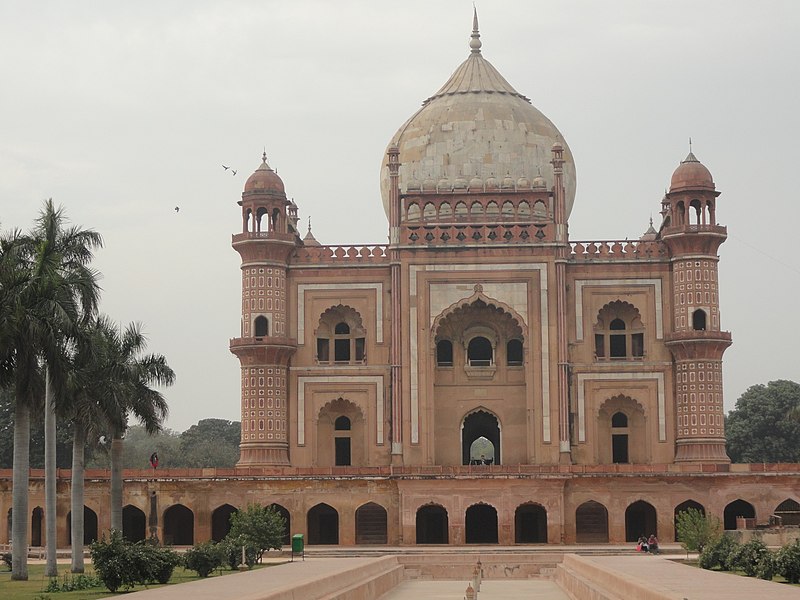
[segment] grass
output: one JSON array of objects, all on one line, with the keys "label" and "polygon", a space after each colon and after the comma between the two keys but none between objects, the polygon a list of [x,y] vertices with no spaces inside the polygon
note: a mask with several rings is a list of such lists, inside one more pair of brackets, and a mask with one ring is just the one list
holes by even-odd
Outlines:
[{"label": "grass", "polygon": [[[45,592],[49,582],[49,578],[45,576],[45,565],[35,564],[27,566],[29,579],[25,581],[12,581],[10,571],[0,569],[0,597],[4,600],[91,600],[109,597],[117,595],[108,591],[104,586],[70,592]],[[194,571],[189,571],[181,567],[177,567],[167,585],[183,583],[200,579]],[[69,564],[59,564],[59,580],[69,575]],[[228,570],[214,572],[211,577],[220,576],[236,572]],[[152,586],[138,586],[129,591],[135,591],[162,586],[154,585]],[[94,571],[90,564],[87,564],[85,575],[93,575]],[[119,593],[125,593],[121,589]]]}]

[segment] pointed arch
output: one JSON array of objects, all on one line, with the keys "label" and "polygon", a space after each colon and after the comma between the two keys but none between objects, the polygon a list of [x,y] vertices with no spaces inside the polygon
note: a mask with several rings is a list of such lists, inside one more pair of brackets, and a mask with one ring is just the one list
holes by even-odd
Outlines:
[{"label": "pointed arch", "polygon": [[548,543],[547,524],[547,510],[541,504],[533,502],[527,502],[518,506],[515,511],[515,543],[519,544],[528,543]]},{"label": "pointed arch", "polygon": [[[462,453],[462,464],[466,465],[471,464],[501,464],[501,431],[500,420],[494,412],[482,406],[478,406],[466,413],[461,423]],[[485,439],[491,447],[491,457],[483,447],[489,448],[484,444],[479,448],[475,445],[481,438]],[[473,451],[477,452],[477,456],[473,456]]]},{"label": "pointed arch", "polygon": [[498,543],[498,517],[496,508],[488,503],[479,502],[468,507],[465,513],[465,542],[468,544],[494,544]]},{"label": "pointed arch", "polygon": [[339,515],[335,508],[325,503],[319,503],[310,509],[307,514],[307,519],[308,545],[338,545],[339,541]]},{"label": "pointed arch", "polygon": [[689,499],[677,505],[674,510],[674,516],[673,523],[674,521],[675,541],[680,542],[677,524],[680,513],[684,512],[690,509],[697,510],[704,516],[707,514],[704,506],[698,502],[691,499]]},{"label": "pointed arch", "polygon": [[382,506],[373,502],[369,502],[358,507],[355,513],[356,526],[356,544],[386,544],[388,539],[388,531],[387,529],[388,517],[386,509]]},{"label": "pointed arch", "polygon": [[800,503],[791,498],[787,498],[776,507],[773,513],[782,520],[779,522],[783,525],[800,525]]},{"label": "pointed arch", "polygon": [[[478,309],[487,309],[499,319],[506,321],[505,328],[505,338],[518,338],[524,340],[528,339],[528,329],[524,319],[517,311],[507,304],[484,294],[482,286],[477,284],[473,294],[454,303],[447,307],[434,319],[431,329],[433,346],[441,338],[452,339],[460,337],[442,328],[450,318],[460,312]],[[503,326],[502,322],[496,325]]]},{"label": "pointed arch", "polygon": [[123,529],[122,532],[125,539],[131,542],[136,542],[146,540],[146,515],[142,510],[135,506],[129,504],[123,507],[122,514]]},{"label": "pointed arch", "polygon": [[448,512],[442,505],[431,503],[419,507],[416,512],[416,544],[449,544],[449,523]]},{"label": "pointed arch", "polygon": [[640,537],[653,535],[658,536],[657,527],[657,518],[656,509],[649,503],[643,500],[639,500],[632,503],[626,508],[625,515],[625,530],[626,542],[636,542]]},{"label": "pointed arch", "polygon": [[239,509],[229,504],[225,504],[218,507],[212,512],[211,519],[211,539],[216,542],[222,541],[230,531],[231,525],[230,519],[234,513],[238,512]]},{"label": "pointed arch", "polygon": [[163,514],[164,543],[168,545],[193,545],[194,541],[194,514],[192,510],[181,504],[176,504],[167,508]]},{"label": "pointed arch", "polygon": [[365,438],[366,432],[365,413],[359,405],[344,398],[340,397],[329,401],[321,407],[317,416],[317,462],[322,465],[342,466],[363,465],[366,457],[366,443]]},{"label": "pointed arch", "polygon": [[366,333],[360,313],[348,305],[339,304],[331,307],[322,313],[317,327],[314,333],[317,345],[316,359],[318,363],[353,364],[363,364],[366,360]]},{"label": "pointed arch", "polygon": [[603,306],[598,312],[594,326],[595,342],[595,359],[599,361],[608,360],[630,360],[641,359],[645,357],[644,337],[645,329],[639,309],[632,304],[621,300],[615,300]]},{"label": "pointed arch", "polygon": [[750,503],[742,499],[738,499],[731,502],[725,506],[723,516],[723,524],[725,530],[737,530],[737,518],[756,519],[756,514],[754,506]]},{"label": "pointed arch", "polygon": [[604,505],[594,500],[590,500],[577,507],[575,516],[576,538],[576,543],[608,543],[608,511]]}]

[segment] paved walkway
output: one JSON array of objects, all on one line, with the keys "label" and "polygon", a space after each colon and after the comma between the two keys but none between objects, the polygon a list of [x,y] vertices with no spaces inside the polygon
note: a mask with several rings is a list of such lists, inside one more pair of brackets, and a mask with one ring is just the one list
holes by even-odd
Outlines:
[{"label": "paved walkway", "polygon": [[[479,595],[479,600],[569,600],[569,596],[564,593],[555,582],[544,580],[509,580],[501,581],[483,580]],[[404,581],[392,591],[379,598],[382,600],[463,600],[465,593],[467,582],[463,581]]]},{"label": "paved walkway", "polygon": [[677,600],[800,600],[800,588],[753,578],[739,576],[728,573],[709,571],[681,564],[662,556],[642,555],[631,556],[603,556],[585,557],[606,569],[620,572],[626,576],[648,583],[651,588],[673,594]]}]

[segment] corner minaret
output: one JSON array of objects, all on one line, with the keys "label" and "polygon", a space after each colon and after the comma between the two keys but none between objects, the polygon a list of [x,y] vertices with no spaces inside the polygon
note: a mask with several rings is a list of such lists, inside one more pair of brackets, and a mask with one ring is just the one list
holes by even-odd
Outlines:
[{"label": "corner minaret", "polygon": [[664,222],[660,235],[670,250],[673,294],[672,330],[665,339],[675,361],[676,413],[676,462],[730,462],[725,447],[722,371],[722,355],[731,342],[731,334],[720,329],[718,274],[718,248],[727,238],[727,229],[716,222],[716,200],[719,195],[709,171],[691,152],[672,175],[670,189],[663,201]]},{"label": "corner minaret", "polygon": [[287,270],[289,259],[299,240],[296,230],[296,204],[287,200],[282,180],[268,165],[264,153],[261,166],[247,179],[239,204],[242,208],[242,232],[233,235],[232,246],[241,255],[242,287],[241,337],[231,339],[230,349],[241,361],[241,409],[242,427],[239,466],[289,465],[287,395],[288,362],[298,347],[295,339],[289,339],[287,328]]}]

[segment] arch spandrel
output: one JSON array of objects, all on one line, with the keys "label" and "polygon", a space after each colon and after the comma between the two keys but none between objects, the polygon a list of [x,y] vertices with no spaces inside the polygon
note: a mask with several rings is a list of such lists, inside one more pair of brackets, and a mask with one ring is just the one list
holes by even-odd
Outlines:
[{"label": "arch spandrel", "polygon": [[[528,328],[522,316],[513,308],[507,304],[494,298],[487,296],[480,285],[476,285],[473,294],[450,305],[433,318],[431,329],[432,337],[431,342],[434,346],[440,335],[446,333],[442,329],[451,318],[458,320],[459,313],[465,315],[472,310],[488,310],[494,312],[494,325],[503,328],[501,336],[508,339],[517,338],[528,339]],[[450,339],[457,339],[461,342],[460,335],[451,334],[444,336]],[[455,331],[463,331],[463,326],[458,326]]]},{"label": "arch spandrel", "polygon": [[[500,308],[514,317],[527,336],[528,321],[526,316],[530,308],[528,302],[528,282],[488,282],[478,283],[474,282],[450,282],[446,283],[430,282],[429,301],[431,332],[436,330],[436,321],[461,305],[469,304],[477,300],[481,300],[488,305]],[[471,293],[468,288],[473,288]]]}]

